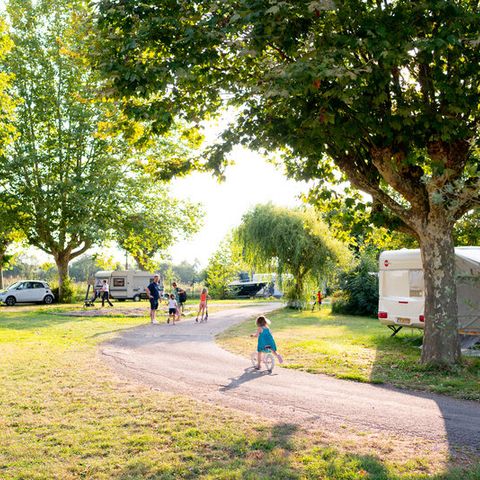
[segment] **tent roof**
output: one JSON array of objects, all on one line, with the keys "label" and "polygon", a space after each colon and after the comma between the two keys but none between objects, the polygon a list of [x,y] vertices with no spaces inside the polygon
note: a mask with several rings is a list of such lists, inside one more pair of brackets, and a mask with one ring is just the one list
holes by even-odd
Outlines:
[{"label": "tent roof", "polygon": [[[387,251],[381,252],[379,259],[379,269],[385,271],[392,270],[415,269],[422,269],[422,263],[421,254],[419,249],[400,249],[402,250]],[[471,246],[455,248],[457,274],[480,275],[480,247]]]}]

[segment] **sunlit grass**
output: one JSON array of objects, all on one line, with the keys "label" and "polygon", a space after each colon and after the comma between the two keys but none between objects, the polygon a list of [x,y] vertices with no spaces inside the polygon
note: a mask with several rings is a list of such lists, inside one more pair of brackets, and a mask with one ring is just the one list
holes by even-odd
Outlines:
[{"label": "sunlit grass", "polygon": [[[404,329],[393,338],[387,328],[374,319],[362,317],[339,315],[333,315],[325,308],[319,312],[296,312],[285,309],[271,315],[272,324],[271,328],[276,340],[277,346],[285,358],[285,367],[304,370],[313,373],[321,373],[355,381],[377,383],[387,383],[400,387],[417,389],[446,394],[467,399],[480,400],[480,358],[464,358],[461,365],[449,371],[437,370],[425,367],[419,364],[421,339],[422,334],[419,330]],[[254,330],[253,322],[246,322],[230,329],[218,337],[220,344],[235,352],[248,355],[252,348],[252,341],[247,334]]]},{"label": "sunlit grass", "polygon": [[[353,433],[341,440],[332,441],[326,433],[303,431],[296,426],[258,420],[231,410],[160,392],[117,378],[103,362],[97,350],[99,343],[125,330],[145,323],[145,318],[86,318],[64,317],[30,309],[13,311],[3,308],[0,319],[0,406],[0,476],[1,480],[22,479],[244,479],[319,479],[332,480],[365,478],[378,480],[389,479],[421,479],[425,472],[440,472],[447,457],[429,459],[426,453],[421,458],[429,467],[409,462],[399,450],[393,459],[390,450],[396,439],[369,440],[368,435],[357,444],[360,433]],[[479,477],[479,468],[466,471],[451,471],[433,478],[473,480]]]}]

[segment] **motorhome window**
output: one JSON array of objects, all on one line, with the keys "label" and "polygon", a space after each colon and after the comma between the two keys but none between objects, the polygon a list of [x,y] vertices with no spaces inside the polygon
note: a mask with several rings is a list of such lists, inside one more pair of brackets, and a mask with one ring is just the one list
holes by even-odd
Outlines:
[{"label": "motorhome window", "polygon": [[125,278],[114,278],[113,281],[113,287],[124,287],[125,285]]},{"label": "motorhome window", "polygon": [[396,297],[405,297],[409,296],[409,270],[391,270],[389,271],[384,271],[383,286],[383,296]]},{"label": "motorhome window", "polygon": [[424,279],[422,270],[409,270],[409,277],[410,297],[424,297]]}]

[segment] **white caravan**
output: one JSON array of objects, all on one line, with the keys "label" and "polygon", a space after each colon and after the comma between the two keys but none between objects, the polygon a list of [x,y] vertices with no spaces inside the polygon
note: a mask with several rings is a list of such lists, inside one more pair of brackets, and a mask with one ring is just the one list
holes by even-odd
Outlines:
[{"label": "white caravan", "polygon": [[[379,306],[378,317],[381,323],[387,325],[395,334],[402,326],[424,329],[424,285],[422,261],[419,249],[411,250],[403,249],[394,251],[385,251],[381,253],[379,260]],[[480,247],[455,247],[459,333],[470,335],[480,335]]]},{"label": "white caravan", "polygon": [[133,270],[127,270],[125,271],[98,271],[95,275],[95,282],[94,287],[96,290],[102,288],[103,280],[107,280],[110,288],[110,294],[112,298],[119,300],[131,299],[137,301],[146,297],[145,289],[153,279],[154,274],[145,271]]}]

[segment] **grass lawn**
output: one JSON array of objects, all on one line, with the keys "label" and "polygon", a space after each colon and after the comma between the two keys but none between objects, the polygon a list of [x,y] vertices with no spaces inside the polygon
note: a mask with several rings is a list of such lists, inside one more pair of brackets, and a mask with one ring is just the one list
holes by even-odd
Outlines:
[{"label": "grass lawn", "polygon": [[[49,309],[41,307],[19,307],[14,309],[0,308],[0,432],[0,476],[1,480],[20,479],[150,479],[264,479],[385,480],[410,479],[479,480],[480,467],[471,465],[461,470],[448,467],[446,453],[432,450],[436,456],[418,455],[405,456],[395,449],[396,440],[356,436],[345,428],[344,441],[332,443],[327,432],[305,432],[292,425],[258,420],[243,414],[135,385],[116,377],[101,360],[97,348],[100,343],[121,331],[148,322],[147,318],[108,318],[104,317],[82,318],[52,315]],[[280,333],[282,326],[278,320],[276,331]]]},{"label": "grass lawn", "polygon": [[[480,401],[480,358],[464,358],[462,364],[451,371],[445,371],[426,368],[419,364],[421,337],[421,332],[411,329],[404,329],[394,337],[390,337],[391,331],[374,319],[353,316],[331,315],[330,310],[324,307],[320,312],[296,312],[285,309],[271,315],[272,323],[271,327],[278,347],[285,359],[285,367],[307,371],[313,373],[323,373],[339,378],[372,383],[386,383],[401,387],[446,394],[460,398]],[[247,335],[255,330],[254,322],[249,321],[234,327],[223,333],[218,339],[220,344],[232,351],[248,356],[252,349],[252,340]]]}]

